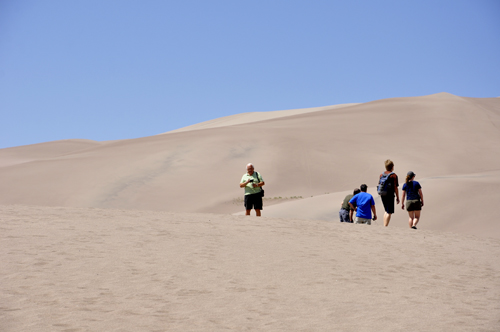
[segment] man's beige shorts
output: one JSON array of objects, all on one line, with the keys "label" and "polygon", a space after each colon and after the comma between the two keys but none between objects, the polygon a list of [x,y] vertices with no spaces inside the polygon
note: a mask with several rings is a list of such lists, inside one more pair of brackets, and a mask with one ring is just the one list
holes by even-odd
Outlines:
[{"label": "man's beige shorts", "polygon": [[367,219],[358,217],[356,217],[354,223],[357,224],[364,224],[371,225],[371,219]]}]

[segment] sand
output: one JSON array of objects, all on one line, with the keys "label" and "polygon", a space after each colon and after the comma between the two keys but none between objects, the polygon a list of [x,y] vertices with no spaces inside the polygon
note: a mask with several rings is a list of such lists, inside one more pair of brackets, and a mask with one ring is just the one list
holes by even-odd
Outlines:
[{"label": "sand", "polygon": [[[500,98],[470,98],[441,93],[429,96],[385,99],[371,102],[262,113],[239,114],[148,137],[105,142],[73,139],[0,149],[0,331],[218,331],[223,330],[350,331],[498,331],[500,326],[500,225],[496,208],[500,199]],[[398,207],[387,229],[382,226],[383,207],[374,190],[386,159],[393,160],[402,186],[406,172],[413,170],[422,188],[426,200],[418,230],[409,230],[407,213]],[[343,197],[364,182],[374,196],[380,219],[371,226],[338,223],[338,213]],[[247,163],[252,162],[267,184],[262,218],[241,216],[243,191],[238,185]]]},{"label": "sand", "polygon": [[500,240],[433,231],[375,227],[330,222],[208,214],[197,214],[82,208],[63,208],[12,206],[0,206],[1,216],[0,325],[3,331],[354,331],[497,331],[500,323]]}]

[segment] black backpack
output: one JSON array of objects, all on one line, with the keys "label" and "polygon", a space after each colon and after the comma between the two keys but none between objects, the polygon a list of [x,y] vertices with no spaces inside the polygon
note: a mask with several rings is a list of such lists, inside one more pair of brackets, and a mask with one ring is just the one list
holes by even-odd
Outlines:
[{"label": "black backpack", "polygon": [[380,177],[378,186],[377,187],[377,191],[380,196],[385,196],[391,190],[392,186],[392,181],[389,180],[389,177],[393,174],[395,173],[391,172],[388,174],[383,173],[381,177]]},{"label": "black backpack", "polygon": [[[264,197],[264,189],[261,187],[260,186],[261,190],[259,193],[261,196],[262,197]],[[259,180],[259,173],[257,172],[255,172],[257,176],[258,181],[261,181],[262,179],[261,177]]]}]

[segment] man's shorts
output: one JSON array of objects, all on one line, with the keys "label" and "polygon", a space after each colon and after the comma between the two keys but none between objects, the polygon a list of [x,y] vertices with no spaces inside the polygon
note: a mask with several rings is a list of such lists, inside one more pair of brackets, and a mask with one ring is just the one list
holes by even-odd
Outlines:
[{"label": "man's shorts", "polygon": [[406,210],[409,211],[420,211],[421,209],[421,203],[419,199],[415,199],[417,200],[408,200],[406,203]]},{"label": "man's shorts", "polygon": [[245,195],[244,198],[244,205],[246,210],[256,209],[257,210],[261,210],[263,209],[263,205],[262,198],[260,193],[256,193],[258,194],[253,194]]},{"label": "man's shorts", "polygon": [[389,214],[393,214],[395,209],[394,200],[395,202],[394,195],[395,194],[387,194],[389,195],[381,196],[381,198],[385,211]]},{"label": "man's shorts", "polygon": [[351,222],[349,216],[349,211],[342,208],[341,208],[339,212],[340,222]]},{"label": "man's shorts", "polygon": [[356,217],[354,223],[357,224],[364,224],[371,225],[371,219],[367,219],[358,217]]}]

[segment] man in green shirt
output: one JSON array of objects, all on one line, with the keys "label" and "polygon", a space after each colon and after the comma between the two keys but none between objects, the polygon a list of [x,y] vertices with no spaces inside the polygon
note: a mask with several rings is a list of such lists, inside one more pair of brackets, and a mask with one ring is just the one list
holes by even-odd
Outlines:
[{"label": "man in green shirt", "polygon": [[347,195],[341,203],[341,208],[339,212],[340,222],[346,222],[353,223],[353,214],[354,210],[351,209],[349,203],[350,199],[355,195],[359,193],[360,193],[360,189],[356,188],[353,192],[353,194],[351,194]]},{"label": "man in green shirt", "polygon": [[257,216],[261,216],[261,211],[263,207],[262,198],[262,187],[265,183],[261,175],[254,171],[254,167],[250,162],[247,166],[247,173],[242,176],[240,183],[240,188],[245,188],[245,195],[244,204],[246,211],[246,215],[250,215],[251,210],[255,209]]}]

